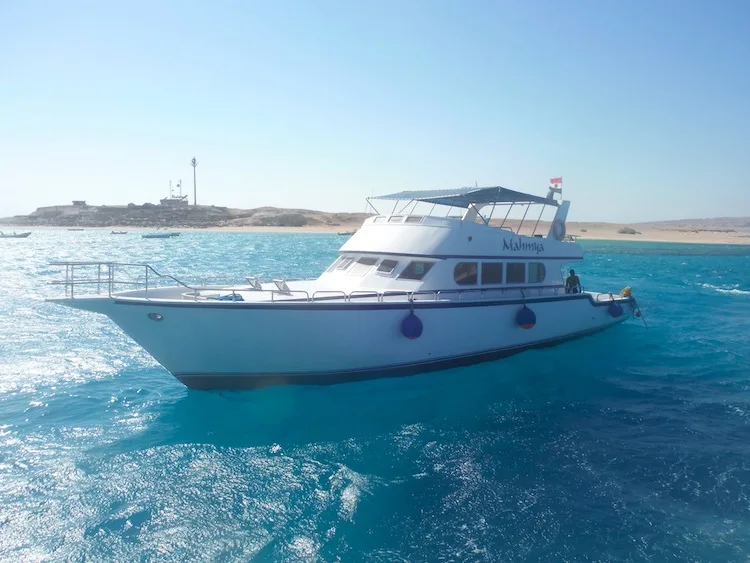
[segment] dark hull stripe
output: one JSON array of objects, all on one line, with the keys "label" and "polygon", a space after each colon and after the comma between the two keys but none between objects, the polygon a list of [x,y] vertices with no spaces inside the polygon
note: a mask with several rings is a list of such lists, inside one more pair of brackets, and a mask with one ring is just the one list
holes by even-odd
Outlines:
[{"label": "dark hull stripe", "polygon": [[[609,306],[611,300],[597,302],[590,294],[565,294],[556,296],[519,299],[508,299],[473,301],[415,301],[411,304],[407,302],[335,303],[323,301],[303,302],[295,301],[253,302],[235,302],[194,301],[190,300],[180,301],[162,301],[154,300],[148,301],[141,298],[115,298],[115,304],[124,305],[144,306],[152,308],[172,307],[189,308],[247,309],[306,310],[342,310],[359,311],[363,310],[436,309],[514,305],[574,300],[587,299],[592,306],[599,307]],[[621,304],[633,303],[633,298],[622,298],[616,297]]]},{"label": "dark hull stripe", "polygon": [[380,378],[406,376],[472,365],[504,358],[528,350],[550,347],[604,330],[622,322],[618,322],[566,336],[510,348],[500,349],[467,355],[415,363],[394,365],[381,368],[373,368],[335,372],[316,372],[277,374],[253,374],[243,373],[221,374],[189,373],[178,373],[172,374],[188,388],[198,390],[243,390],[285,385],[326,385]]}]

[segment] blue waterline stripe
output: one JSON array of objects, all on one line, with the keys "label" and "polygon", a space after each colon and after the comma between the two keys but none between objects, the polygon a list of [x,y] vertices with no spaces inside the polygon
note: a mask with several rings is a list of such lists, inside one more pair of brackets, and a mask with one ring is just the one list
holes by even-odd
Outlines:
[{"label": "blue waterline stripe", "polygon": [[620,319],[610,324],[561,337],[524,345],[447,358],[373,368],[335,372],[311,372],[276,374],[228,373],[215,374],[198,372],[182,372],[172,374],[190,389],[203,390],[256,389],[270,386],[291,385],[324,385],[359,381],[378,378],[406,376],[467,366],[495,360],[528,350],[548,347],[579,338],[613,327],[625,319]]}]

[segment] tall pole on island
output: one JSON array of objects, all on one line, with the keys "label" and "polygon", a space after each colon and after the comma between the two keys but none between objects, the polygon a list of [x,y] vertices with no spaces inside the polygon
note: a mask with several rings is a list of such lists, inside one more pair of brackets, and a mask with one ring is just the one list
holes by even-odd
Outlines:
[{"label": "tall pole on island", "polygon": [[194,170],[194,206],[198,205],[197,204],[197,198],[196,177],[196,168],[198,164],[198,162],[194,156],[193,158],[190,162],[190,163]]}]

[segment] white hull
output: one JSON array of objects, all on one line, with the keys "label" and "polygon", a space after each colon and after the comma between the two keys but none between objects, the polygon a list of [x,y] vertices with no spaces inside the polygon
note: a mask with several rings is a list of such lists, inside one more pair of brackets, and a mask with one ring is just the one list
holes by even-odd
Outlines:
[{"label": "white hull", "polygon": [[[624,308],[622,316],[613,317],[608,310],[609,299],[600,303],[587,294],[523,300],[536,315],[536,325],[528,330],[517,325],[516,316],[523,303],[519,300],[472,302],[435,302],[415,305],[414,312],[422,321],[424,329],[419,338],[409,339],[402,334],[401,323],[410,311],[408,303],[342,303],[254,304],[187,302],[169,304],[146,300],[103,298],[80,298],[64,301],[67,305],[106,314],[161,364],[188,387],[203,389],[253,388],[278,384],[341,382],[376,377],[410,374],[491,360],[529,348],[550,345],[607,328],[631,317],[632,298],[616,299]],[[149,318],[155,313],[162,316],[160,320]]]},{"label": "white hull", "polygon": [[[487,361],[534,347],[547,346],[607,328],[625,320],[637,308],[628,288],[619,298],[608,294],[585,293],[572,269],[565,281],[555,270],[583,259],[582,247],[563,241],[569,202],[554,200],[555,189],[542,198],[496,186],[417,192],[401,192],[380,198],[387,201],[409,200],[410,212],[395,204],[392,213],[372,215],[340,248],[338,257],[315,280],[274,280],[263,283],[257,277],[246,277],[247,284],[224,287],[196,287],[160,273],[147,264],[120,264],[109,262],[62,262],[67,299],[62,304],[106,314],[187,387],[205,389],[252,388],[278,384],[318,384],[416,373]],[[529,237],[505,228],[489,226],[496,202],[508,206],[506,218],[515,204],[525,206],[524,218],[531,204],[558,208],[546,236],[536,233],[540,215]],[[464,208],[461,218],[416,213],[412,203]],[[106,290],[108,297],[84,297],[79,290],[87,285]],[[143,278],[134,277],[130,268],[142,269]],[[172,280],[168,288],[152,281]],[[480,212],[492,207],[486,218]]]}]

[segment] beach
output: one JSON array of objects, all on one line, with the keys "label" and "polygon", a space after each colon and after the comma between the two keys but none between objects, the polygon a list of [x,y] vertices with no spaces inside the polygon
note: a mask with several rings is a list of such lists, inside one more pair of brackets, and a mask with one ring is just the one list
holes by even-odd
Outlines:
[{"label": "beach", "polygon": [[[617,233],[624,225],[602,223],[567,223],[566,233],[582,240],[610,240],[704,244],[750,244],[750,231],[744,232],[730,232],[668,229],[661,227],[655,227],[636,225],[626,225],[640,234],[629,234]],[[325,226],[295,227],[217,227],[197,230],[251,232],[271,232],[330,233],[349,232],[357,230],[361,225],[355,224],[332,227]],[[549,223],[540,223],[535,233],[546,235],[549,229]],[[533,230],[533,225],[523,225],[521,234],[530,235]],[[511,227],[515,230],[518,226],[512,223]]]},{"label": "beach", "polygon": [[[575,237],[582,241],[590,240],[655,242],[726,245],[750,245],[750,229],[730,232],[726,229],[704,229],[685,227],[668,227],[661,225],[639,224],[621,224],[598,222],[567,222],[566,233]],[[329,233],[333,234],[354,232],[361,227],[361,223],[348,223],[334,226],[326,225],[310,225],[299,227],[252,226],[185,227],[179,226],[162,229],[168,231],[256,232],[279,233]],[[534,232],[535,222],[527,221],[522,226],[520,234],[529,236],[533,233],[546,235],[550,226],[549,222],[539,222]],[[156,232],[155,228],[120,226],[108,226],[106,227],[85,227],[84,230],[102,230],[106,231],[121,230],[143,233],[148,232]],[[68,227],[47,227],[14,225],[10,227],[0,226],[0,230],[19,232],[25,230],[49,229],[66,230]],[[518,221],[508,221],[505,226],[516,231],[518,227]],[[634,229],[639,234],[625,234],[617,231],[624,228]],[[492,226],[499,227],[500,222],[492,221]]]}]

